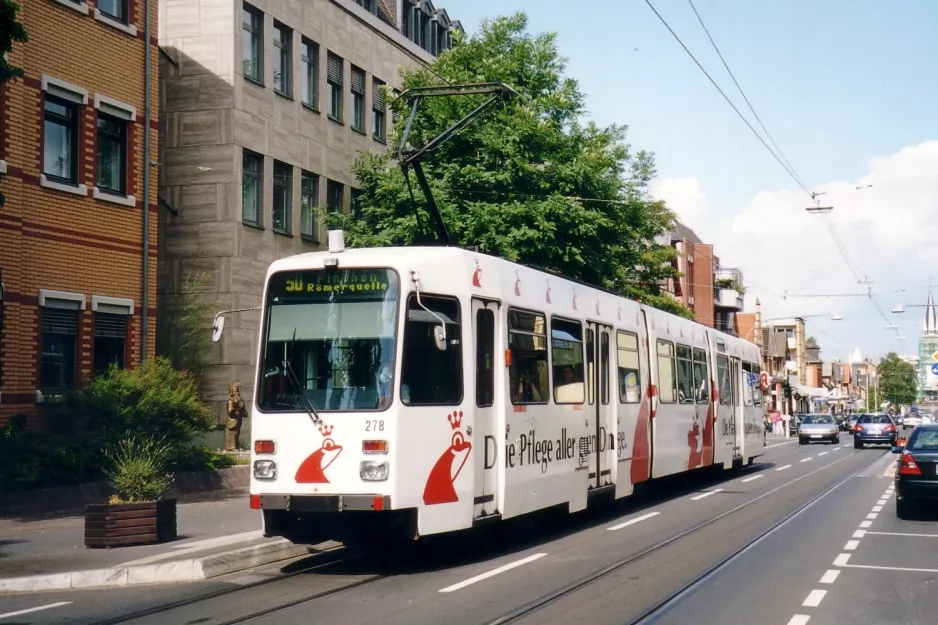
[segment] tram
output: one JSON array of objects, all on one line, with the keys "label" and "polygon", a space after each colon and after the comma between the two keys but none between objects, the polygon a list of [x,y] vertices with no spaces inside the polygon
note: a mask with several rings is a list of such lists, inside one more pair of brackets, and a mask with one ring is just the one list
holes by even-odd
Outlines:
[{"label": "tram", "polygon": [[286,257],[269,266],[262,303],[252,424],[250,507],[263,511],[266,534],[302,543],[400,534],[412,538],[467,529],[484,521],[498,521],[557,506],[580,512],[597,496],[625,498],[642,482],[708,467],[730,468],[752,462],[765,449],[758,348],[747,341],[599,289],[500,258],[453,247],[344,249],[343,232],[331,231],[329,250]]}]

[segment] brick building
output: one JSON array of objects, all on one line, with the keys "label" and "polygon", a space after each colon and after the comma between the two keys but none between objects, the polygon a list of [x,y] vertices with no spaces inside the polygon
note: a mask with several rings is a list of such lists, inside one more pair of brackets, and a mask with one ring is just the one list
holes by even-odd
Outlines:
[{"label": "brick building", "polygon": [[720,262],[713,256],[713,246],[702,242],[695,232],[681,222],[676,222],[674,229],[668,236],[668,243],[678,252],[675,261],[676,269],[681,273],[680,277],[669,280],[665,288],[674,297],[690,309],[699,323],[713,327],[715,322],[714,299],[714,267]]},{"label": "brick building", "polygon": [[[0,87],[0,187],[7,201],[0,211],[0,269],[4,288],[0,322],[0,426],[16,411],[35,415],[38,403],[46,401],[113,363],[129,367],[139,363],[143,354],[143,320],[147,318],[146,355],[154,350],[157,232],[155,216],[149,231],[149,259],[144,254],[145,211],[156,214],[156,175],[148,182],[143,148],[148,134],[153,162],[157,154],[157,0],[29,0],[21,3],[20,20],[29,34],[29,43],[15,45],[8,61],[25,70],[25,77]],[[150,9],[150,42],[145,42],[147,5]],[[150,84],[146,84],[145,55],[149,54]],[[148,107],[151,132],[145,133]]]},{"label": "brick building", "polygon": [[[350,169],[359,151],[385,151],[392,121],[381,86],[399,87],[399,68],[431,63],[435,56],[452,45],[452,33],[462,27],[428,0],[252,0],[203,0],[197,3],[171,2],[162,3],[159,35],[162,142],[160,160],[160,293],[173,296],[188,275],[208,276],[202,286],[205,296],[223,310],[260,306],[265,274],[270,262],[289,255],[321,249],[326,236],[321,211],[356,211],[356,181]],[[240,379],[244,399],[251,404],[259,317],[255,311],[231,315],[205,373],[206,391],[218,421],[222,423],[229,382]]]}]

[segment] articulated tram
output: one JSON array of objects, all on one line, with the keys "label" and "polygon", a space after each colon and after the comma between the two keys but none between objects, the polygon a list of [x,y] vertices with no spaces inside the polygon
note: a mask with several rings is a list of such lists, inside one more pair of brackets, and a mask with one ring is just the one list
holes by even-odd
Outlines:
[{"label": "articulated tram", "polygon": [[268,269],[262,308],[252,429],[251,507],[263,510],[266,532],[299,542],[386,535],[391,530],[412,538],[467,529],[482,521],[507,519],[556,505],[579,512],[597,495],[625,498],[642,482],[710,466],[730,467],[750,462],[764,450],[758,347],[697,323],[567,279],[495,257],[447,246],[343,250],[341,232],[330,232],[330,250],[279,259]]}]

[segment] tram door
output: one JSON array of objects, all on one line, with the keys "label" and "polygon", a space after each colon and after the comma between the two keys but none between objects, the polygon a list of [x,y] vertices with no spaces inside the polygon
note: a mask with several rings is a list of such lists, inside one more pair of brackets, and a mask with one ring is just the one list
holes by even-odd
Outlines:
[{"label": "tram door", "polygon": [[745,432],[743,416],[743,405],[741,389],[741,362],[739,358],[730,357],[730,375],[732,404],[731,408],[732,412],[732,421],[735,435],[734,450],[734,457],[740,457],[743,453],[743,448]]},{"label": "tram door", "polygon": [[616,405],[610,400],[611,394],[611,352],[612,328],[592,322],[587,322],[586,341],[587,393],[590,439],[590,487],[597,487],[612,483],[612,468],[616,460],[614,439],[616,430]]},{"label": "tram door", "polygon": [[472,303],[474,368],[475,372],[475,431],[471,434],[473,443],[480,452],[475,453],[474,492],[474,518],[485,516],[497,512],[496,494],[498,466],[504,466],[504,458],[498,458],[498,450],[504,447],[504,435],[497,432],[497,406],[502,404],[496,400],[496,381],[500,379],[495,373],[496,350],[501,343],[498,334],[501,326],[498,322],[499,302],[473,298]]}]

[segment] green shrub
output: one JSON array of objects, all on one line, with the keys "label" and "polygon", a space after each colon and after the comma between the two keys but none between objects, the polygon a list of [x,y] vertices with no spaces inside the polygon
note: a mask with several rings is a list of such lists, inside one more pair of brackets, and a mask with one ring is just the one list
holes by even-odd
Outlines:
[{"label": "green shrub", "polygon": [[110,486],[117,492],[112,498],[111,503],[126,503],[149,502],[159,500],[174,477],[166,470],[173,450],[170,444],[160,439],[139,434],[127,433],[126,437],[104,452],[108,463],[104,470]]}]

